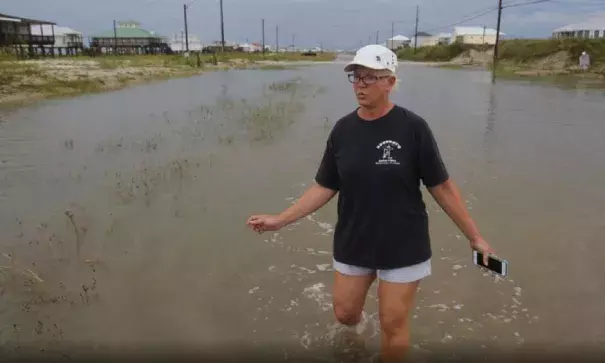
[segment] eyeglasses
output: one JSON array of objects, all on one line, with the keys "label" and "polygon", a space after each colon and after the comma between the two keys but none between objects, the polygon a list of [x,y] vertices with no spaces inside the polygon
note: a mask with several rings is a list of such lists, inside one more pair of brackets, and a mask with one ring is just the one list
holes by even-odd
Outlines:
[{"label": "eyeglasses", "polygon": [[388,78],[391,76],[382,76],[368,75],[361,77],[357,75],[352,73],[353,74],[348,74],[348,78],[350,83],[358,83],[361,81],[366,85],[370,85],[376,83],[376,82],[381,79]]}]

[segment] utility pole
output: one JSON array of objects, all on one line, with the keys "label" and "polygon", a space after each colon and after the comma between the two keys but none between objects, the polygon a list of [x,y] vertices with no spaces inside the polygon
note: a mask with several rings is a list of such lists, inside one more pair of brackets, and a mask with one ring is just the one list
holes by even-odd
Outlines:
[{"label": "utility pole", "polygon": [[419,6],[417,6],[416,13],[416,17],[415,34],[414,49],[414,53],[416,53],[417,45],[418,32],[419,14]]},{"label": "utility pole", "polygon": [[221,29],[221,51],[224,52],[225,45],[224,28],[223,9],[223,0],[220,0],[220,11]]},{"label": "utility pole", "polygon": [[264,55],[265,51],[265,20],[263,17],[262,22],[262,52]]},{"label": "utility pole", "polygon": [[276,52],[279,53],[279,32],[278,25],[276,25]]},{"label": "utility pole", "polygon": [[376,34],[375,44],[378,44],[379,36],[379,32],[377,29]]},{"label": "utility pole", "polygon": [[485,43],[485,41],[486,27],[484,24],[483,28],[483,32],[482,45],[486,44]]},{"label": "utility pole", "polygon": [[116,20],[113,20],[114,39],[114,55],[117,55],[117,33],[116,24]]},{"label": "utility pole", "polygon": [[500,33],[501,22],[502,8],[503,10],[502,4],[502,0],[498,0],[498,16],[496,34],[496,41],[494,49],[493,59],[492,74],[492,83],[495,82],[496,74],[496,70],[498,58],[499,39]]},{"label": "utility pole", "polygon": [[394,35],[394,26],[395,22],[393,20],[392,25],[392,34],[390,47],[393,52],[394,50],[394,39],[393,41]]},{"label": "utility pole", "polygon": [[188,33],[187,14],[187,4],[185,4],[183,5],[184,11],[184,16],[185,34],[185,38],[186,50],[187,54],[189,52]]}]

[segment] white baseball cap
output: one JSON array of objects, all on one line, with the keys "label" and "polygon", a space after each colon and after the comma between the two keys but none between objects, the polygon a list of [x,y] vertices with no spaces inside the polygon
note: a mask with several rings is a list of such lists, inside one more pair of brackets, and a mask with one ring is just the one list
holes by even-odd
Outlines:
[{"label": "white baseball cap", "polygon": [[394,73],[396,73],[398,62],[396,54],[385,46],[374,44],[368,45],[361,48],[357,51],[353,61],[347,64],[344,69],[345,72],[352,72],[356,66],[361,66],[372,69],[379,70],[389,70]]}]

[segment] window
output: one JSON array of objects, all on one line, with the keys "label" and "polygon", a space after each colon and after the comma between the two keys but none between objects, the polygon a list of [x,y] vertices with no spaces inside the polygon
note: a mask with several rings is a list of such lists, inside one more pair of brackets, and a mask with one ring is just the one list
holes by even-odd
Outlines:
[{"label": "window", "polygon": [[594,32],[594,37],[597,38],[601,37],[600,36],[600,32],[601,31],[597,30]]}]

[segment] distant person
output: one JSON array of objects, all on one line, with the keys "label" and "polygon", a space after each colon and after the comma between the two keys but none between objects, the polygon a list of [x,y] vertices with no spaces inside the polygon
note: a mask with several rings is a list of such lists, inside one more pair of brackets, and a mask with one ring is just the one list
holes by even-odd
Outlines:
[{"label": "distant person", "polygon": [[368,291],[377,276],[379,280],[378,292],[382,347],[381,352],[382,361],[399,361],[406,353],[410,342],[409,317],[420,281],[431,274],[431,261],[432,253],[429,237],[428,216],[421,192],[420,181],[426,186],[433,197],[470,241],[470,248],[484,253],[486,264],[488,255],[493,252],[478,230],[468,212],[457,187],[448,175],[432,132],[424,119],[405,108],[390,102],[390,94],[396,84],[397,57],[390,49],[379,45],[368,45],[358,50],[353,61],[344,68],[353,87],[359,106],[356,110],[341,118],[331,130],[314,183],[297,202],[278,215],[252,215],[246,223],[257,232],[276,231],[314,212],[323,206],[339,192],[338,215],[334,238],[334,264],[333,310],[338,321],[348,326],[359,324]]},{"label": "distant person", "polygon": [[580,55],[579,61],[580,69],[584,71],[587,71],[590,66],[590,57],[587,53],[586,51],[583,51],[581,57]]}]

